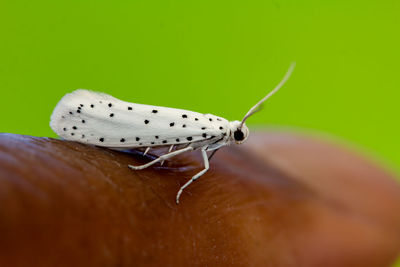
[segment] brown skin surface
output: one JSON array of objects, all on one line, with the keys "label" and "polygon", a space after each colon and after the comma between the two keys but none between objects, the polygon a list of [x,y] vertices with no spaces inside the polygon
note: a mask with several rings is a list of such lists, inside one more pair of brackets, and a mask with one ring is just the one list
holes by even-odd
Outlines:
[{"label": "brown skin surface", "polygon": [[139,171],[129,170],[127,164],[143,164],[151,159],[137,153],[129,154],[67,141],[6,134],[0,134],[0,266],[308,266],[389,266],[400,250],[400,188],[391,175],[381,168],[357,155],[337,146],[296,135],[277,133],[253,133],[245,145],[222,148],[212,159],[210,170],[183,193],[180,205],[175,204],[175,195],[180,186],[203,167],[199,152],[189,153],[167,161],[164,167],[157,166]]}]

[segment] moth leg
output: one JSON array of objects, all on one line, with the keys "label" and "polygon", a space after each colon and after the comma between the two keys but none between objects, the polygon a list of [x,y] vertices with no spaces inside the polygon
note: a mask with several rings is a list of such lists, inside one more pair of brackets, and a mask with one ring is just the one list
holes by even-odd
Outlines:
[{"label": "moth leg", "polygon": [[182,193],[185,188],[189,186],[189,185],[200,177],[209,170],[209,163],[207,154],[205,148],[202,148],[201,150],[204,162],[204,164],[205,168],[201,171],[195,175],[182,186],[179,190],[176,196],[176,203],[179,204],[179,200]]},{"label": "moth leg", "polygon": [[150,149],[150,147],[147,147],[143,154],[144,157],[148,152]]},{"label": "moth leg", "polygon": [[209,162],[211,159],[214,155],[219,149],[220,148],[213,150],[209,157],[208,158]]},{"label": "moth leg", "polygon": [[188,147],[168,153],[161,156],[154,160],[142,165],[137,166],[129,165],[128,164],[129,168],[130,168],[134,170],[139,170],[144,169],[160,161],[168,159],[185,152],[193,150],[193,147]]},{"label": "moth leg", "polygon": [[[168,151],[169,154],[172,150],[174,146],[175,145],[171,145]],[[164,160],[162,160],[160,164],[162,166],[164,162]]]}]

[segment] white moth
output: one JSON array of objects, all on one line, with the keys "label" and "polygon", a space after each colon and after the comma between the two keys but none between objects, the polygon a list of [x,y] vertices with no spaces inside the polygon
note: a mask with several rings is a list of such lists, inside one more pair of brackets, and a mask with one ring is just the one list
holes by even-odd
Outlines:
[{"label": "white moth", "polygon": [[[134,170],[143,169],[178,155],[185,152],[200,149],[204,162],[204,169],[196,174],[181,187],[176,196],[176,202],[179,203],[180,195],[186,187],[205,173],[209,168],[209,160],[216,150],[231,143],[241,144],[248,138],[249,130],[245,123],[246,119],[258,110],[262,103],[282,87],[293,71],[295,63],[292,63],[282,81],[267,95],[248,111],[241,121],[229,121],[223,118],[210,114],[203,114],[186,110],[125,102],[103,93],[99,93],[81,89],[65,95],[56,106],[51,116],[50,125],[54,132],[64,139],[119,150],[123,150],[135,148],[145,148],[144,156],[152,147],[169,146],[169,152],[141,166],[128,166]],[[208,158],[207,151],[214,151]]]}]

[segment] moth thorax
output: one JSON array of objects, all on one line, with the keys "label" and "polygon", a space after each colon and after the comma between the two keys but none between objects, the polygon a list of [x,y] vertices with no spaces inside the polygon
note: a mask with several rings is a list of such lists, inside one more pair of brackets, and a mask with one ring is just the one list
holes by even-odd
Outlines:
[{"label": "moth thorax", "polygon": [[244,142],[248,138],[249,132],[249,130],[245,123],[242,125],[240,121],[233,121],[231,122],[230,123],[231,135],[230,137],[231,141],[235,142],[236,144],[240,144]]}]

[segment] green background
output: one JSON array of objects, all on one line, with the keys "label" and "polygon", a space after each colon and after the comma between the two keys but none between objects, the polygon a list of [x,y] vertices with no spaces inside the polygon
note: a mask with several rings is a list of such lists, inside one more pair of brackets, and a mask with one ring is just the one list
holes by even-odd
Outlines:
[{"label": "green background", "polygon": [[83,88],[106,92],[127,101],[188,109],[200,112],[217,114],[231,120],[240,119],[250,107],[276,85],[286,71],[291,61],[297,61],[297,68],[286,86],[266,104],[264,109],[248,121],[249,125],[276,125],[319,132],[343,140],[385,163],[392,168],[399,170],[400,132],[399,119],[400,81],[400,0],[346,0],[330,1],[326,0],[222,1],[73,1],[2,1],[0,3],[0,48],[1,132],[55,137],[48,124],[52,109],[64,94],[78,88]]},{"label": "green background", "polygon": [[400,59],[400,0],[357,1],[353,0],[325,1],[310,0],[238,1],[67,1],[4,1],[0,2],[0,48],[1,132],[55,137],[48,124],[52,109],[64,94],[78,88],[83,88],[106,92],[127,101],[188,109],[200,112],[217,114],[231,120],[241,119],[250,107],[276,85],[286,71],[291,61],[297,61],[296,70],[286,86],[268,102],[263,110],[248,121],[249,125],[277,125],[321,132],[355,145],[395,169],[400,167],[400,136],[399,117],[400,81],[399,65]]}]

